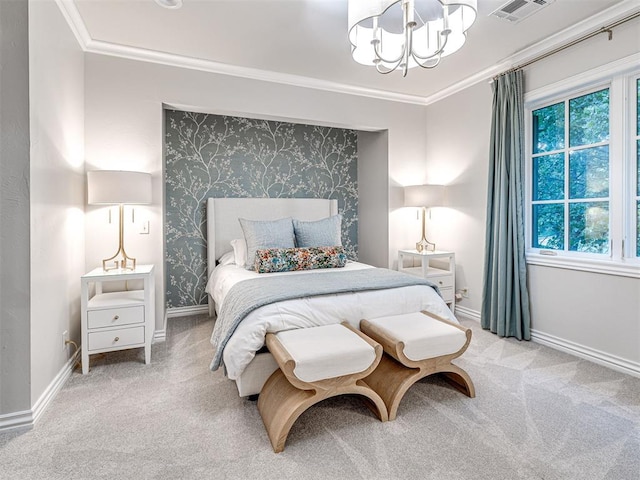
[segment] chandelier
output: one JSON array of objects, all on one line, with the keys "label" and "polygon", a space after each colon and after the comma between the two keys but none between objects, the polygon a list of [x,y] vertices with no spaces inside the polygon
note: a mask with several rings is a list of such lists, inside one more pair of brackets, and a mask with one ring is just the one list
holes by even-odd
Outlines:
[{"label": "chandelier", "polygon": [[364,65],[375,66],[379,73],[387,74],[399,68],[405,77],[409,69],[418,66],[429,69],[437,66],[442,58],[455,52],[465,44],[466,32],[476,20],[477,10],[477,0],[348,0],[349,39],[352,45],[352,55],[355,61]]}]

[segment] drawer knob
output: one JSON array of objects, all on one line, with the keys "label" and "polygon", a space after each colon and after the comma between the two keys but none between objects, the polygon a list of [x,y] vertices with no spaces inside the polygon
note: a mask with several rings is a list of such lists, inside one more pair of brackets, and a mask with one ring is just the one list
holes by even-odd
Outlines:
[{"label": "drawer knob", "polygon": [[114,339],[114,342],[118,342],[119,341],[119,337],[116,336]]},{"label": "drawer knob", "polygon": [[113,319],[114,321],[119,319],[119,315],[115,315]]},{"label": "drawer knob", "polygon": [[441,281],[437,282],[441,285],[444,283]]}]

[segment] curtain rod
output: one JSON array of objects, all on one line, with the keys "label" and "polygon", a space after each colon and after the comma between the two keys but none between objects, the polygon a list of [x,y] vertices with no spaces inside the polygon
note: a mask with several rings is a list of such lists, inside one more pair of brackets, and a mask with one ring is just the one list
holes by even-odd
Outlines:
[{"label": "curtain rod", "polygon": [[615,22],[592,32],[584,35],[574,40],[543,54],[539,55],[528,61],[510,69],[494,77],[494,80],[500,76],[509,73],[522,69],[530,65],[555,54],[566,49],[584,41],[603,33],[608,33],[608,38],[610,41],[613,37],[613,31],[612,29],[636,18],[640,17],[640,11],[637,11]]}]

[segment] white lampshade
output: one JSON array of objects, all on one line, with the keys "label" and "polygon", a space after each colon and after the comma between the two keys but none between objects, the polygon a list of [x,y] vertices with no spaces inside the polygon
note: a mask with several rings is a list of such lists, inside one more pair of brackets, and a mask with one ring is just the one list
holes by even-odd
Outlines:
[{"label": "white lampshade", "polygon": [[151,174],[142,172],[101,170],[87,172],[88,190],[88,204],[150,204],[152,199],[151,190]]},{"label": "white lampshade", "polygon": [[444,203],[444,195],[445,187],[442,185],[417,185],[415,186],[408,186],[404,188],[404,205],[407,207],[431,207],[442,206]]}]

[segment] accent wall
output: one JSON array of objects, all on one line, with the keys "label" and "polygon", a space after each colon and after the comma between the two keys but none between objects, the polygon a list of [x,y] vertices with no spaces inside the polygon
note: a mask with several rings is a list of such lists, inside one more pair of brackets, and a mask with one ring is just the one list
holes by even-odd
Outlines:
[{"label": "accent wall", "polygon": [[205,288],[207,280],[206,249],[206,199],[210,197],[324,198],[338,200],[338,208],[342,216],[342,242],[350,259],[358,259],[357,237],[358,225],[357,136],[355,130],[165,109],[165,238],[166,308],[186,307],[207,304]]}]

